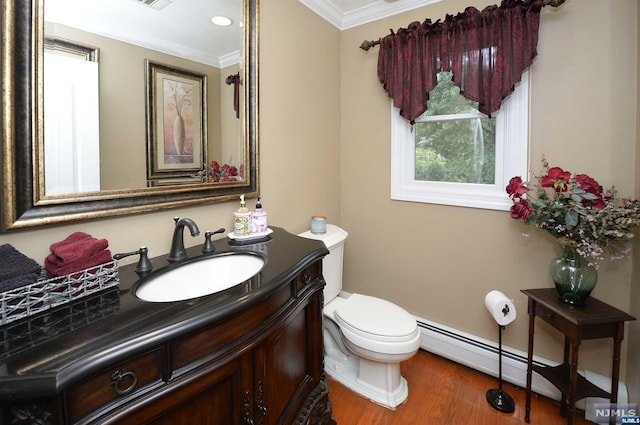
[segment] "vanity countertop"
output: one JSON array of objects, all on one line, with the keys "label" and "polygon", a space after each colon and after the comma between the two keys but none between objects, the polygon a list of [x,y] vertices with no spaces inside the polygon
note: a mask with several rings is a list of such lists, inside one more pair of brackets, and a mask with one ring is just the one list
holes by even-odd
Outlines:
[{"label": "vanity countertop", "polygon": [[[80,379],[117,361],[145,351],[202,327],[216,322],[235,312],[263,299],[282,285],[286,284],[306,267],[326,255],[328,251],[322,242],[295,236],[280,228],[272,227],[273,232],[266,240],[246,241],[241,246],[226,238],[215,240],[216,253],[240,250],[261,252],[267,259],[263,269],[254,278],[222,292],[191,300],[161,303],[151,303],[140,300],[133,293],[132,289],[140,278],[135,272],[135,263],[119,268],[120,282],[118,286],[39,315],[17,321],[0,327],[0,400],[14,400],[26,398],[49,397],[58,394]],[[155,271],[167,266],[166,255],[151,259]],[[190,258],[201,256],[201,244],[186,250]]]}]

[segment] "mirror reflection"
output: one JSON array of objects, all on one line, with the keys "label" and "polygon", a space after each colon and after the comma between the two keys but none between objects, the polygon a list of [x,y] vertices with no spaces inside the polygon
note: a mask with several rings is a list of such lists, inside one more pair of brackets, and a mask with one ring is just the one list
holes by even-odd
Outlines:
[{"label": "mirror reflection", "polygon": [[[258,0],[64,0],[71,8],[60,13],[64,18],[52,14],[45,26],[45,11],[61,0],[1,0],[4,13],[0,14],[3,36],[0,41],[2,77],[2,154],[0,160],[2,178],[0,232],[14,231],[235,199],[242,194],[249,199],[258,195]],[[97,119],[68,117],[80,108],[89,111],[95,107],[68,107],[80,101],[74,97],[91,89],[68,87],[59,93],[58,106],[46,107],[52,127],[45,130],[45,93],[61,83],[56,80],[45,89],[45,51],[49,54],[97,65]],[[146,36],[147,45],[131,44],[132,39],[147,26],[131,13],[117,8],[119,4],[145,8],[162,7],[153,11],[164,39],[152,34]],[[228,50],[218,51],[227,42],[206,33],[214,14],[229,14],[233,25],[225,27],[236,44]],[[227,1],[235,14],[218,9],[197,13],[207,19],[184,18],[174,6],[185,5],[194,10],[201,6],[227,6]],[[88,6],[101,6],[101,27],[90,26]],[[76,133],[86,119],[93,143],[76,140]],[[105,22],[115,22],[129,39],[117,38]],[[88,180],[75,178],[86,168],[95,171]],[[51,177],[45,157],[54,164],[51,169],[59,177]],[[51,137],[63,146],[49,145]],[[78,24],[72,24],[70,19],[79,15]],[[55,116],[65,113],[67,118],[55,120]],[[95,72],[89,85],[96,85]],[[117,56],[115,46],[124,50]]]},{"label": "mirror reflection", "polygon": [[[198,183],[231,183],[243,180],[246,160],[243,125],[244,109],[241,83],[243,51],[242,0],[213,1],[207,0],[44,0],[45,34],[44,59],[44,138],[38,153],[40,174],[44,176],[38,198],[93,192]],[[226,17],[228,25],[222,26],[212,23],[213,17]]]}]

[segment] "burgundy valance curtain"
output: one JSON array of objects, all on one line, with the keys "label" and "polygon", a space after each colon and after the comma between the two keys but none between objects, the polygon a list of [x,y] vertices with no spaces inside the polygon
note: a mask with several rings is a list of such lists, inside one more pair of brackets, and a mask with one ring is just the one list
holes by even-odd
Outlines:
[{"label": "burgundy valance curtain", "polygon": [[539,17],[544,0],[503,0],[500,6],[489,6],[481,11],[471,6],[456,15],[447,15],[444,21],[431,22],[428,18],[422,23],[416,22],[381,39],[378,61],[378,77],[396,107],[400,108],[400,115],[412,123],[426,111],[429,92],[437,85],[437,74],[442,71],[451,71],[454,83],[459,87],[462,95],[471,100],[478,102],[480,112],[490,115],[500,109],[502,100],[512,92],[516,83],[520,81],[522,72],[530,65],[537,52]]}]

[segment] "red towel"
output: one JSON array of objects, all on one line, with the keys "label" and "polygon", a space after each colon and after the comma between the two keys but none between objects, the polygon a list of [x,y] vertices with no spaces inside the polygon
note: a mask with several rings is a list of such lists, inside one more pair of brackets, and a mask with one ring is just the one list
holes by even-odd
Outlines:
[{"label": "red towel", "polygon": [[109,249],[100,251],[89,257],[83,258],[79,260],[61,265],[58,265],[50,262],[48,256],[45,261],[45,265],[49,277],[57,277],[71,274],[109,262],[113,260],[110,250]]},{"label": "red towel", "polygon": [[77,242],[81,240],[89,239],[93,236],[83,232],[75,232],[70,235],[65,239],[61,241],[54,243],[50,246],[50,252],[54,253],[57,249],[67,244]]},{"label": "red towel", "polygon": [[61,266],[66,264],[75,262],[88,257],[91,257],[101,251],[105,250],[108,246],[108,241],[105,239],[97,239],[90,237],[89,238],[67,243],[56,247],[52,250],[52,254],[47,257],[51,263]]},{"label": "red towel", "polygon": [[49,277],[57,277],[66,275],[81,271],[105,263],[112,261],[111,253],[107,248],[109,242],[105,239],[97,239],[86,233],[82,232],[74,232],[65,239],[50,245],[51,254],[45,258],[45,267]]}]

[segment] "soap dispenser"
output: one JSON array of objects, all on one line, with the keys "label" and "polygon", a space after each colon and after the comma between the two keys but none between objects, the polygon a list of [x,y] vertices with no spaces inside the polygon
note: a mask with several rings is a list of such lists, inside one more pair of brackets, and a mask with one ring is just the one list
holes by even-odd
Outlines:
[{"label": "soap dispenser", "polygon": [[267,212],[262,208],[261,199],[262,198],[258,197],[255,209],[251,214],[252,232],[255,233],[264,233],[268,230],[267,221]]},{"label": "soap dispenser", "polygon": [[234,212],[234,236],[245,236],[251,234],[251,212],[247,207],[244,199],[244,195],[240,195],[240,208]]}]

